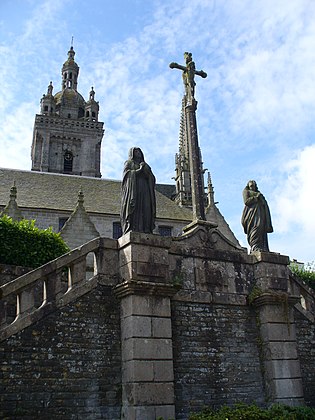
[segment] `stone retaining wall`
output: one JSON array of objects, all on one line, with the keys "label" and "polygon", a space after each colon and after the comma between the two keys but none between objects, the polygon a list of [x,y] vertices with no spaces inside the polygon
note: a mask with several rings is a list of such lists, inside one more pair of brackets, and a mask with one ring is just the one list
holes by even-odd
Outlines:
[{"label": "stone retaining wall", "polygon": [[[156,420],[160,416],[165,418],[188,419],[189,413],[200,410],[206,405],[214,407],[241,401],[265,406],[274,402],[282,402],[292,405],[307,404],[315,407],[314,292],[291,275],[287,266],[288,258],[275,253],[260,253],[252,255],[224,240],[217,231],[203,227],[178,238],[167,238],[156,235],[130,233],[116,241],[104,238],[98,238],[48,264],[1,287],[0,309],[2,314],[0,351],[2,355],[0,371],[0,418],[40,418]],[[86,258],[93,253],[95,260],[94,273],[86,274]],[[7,315],[16,309],[16,319]]]}]

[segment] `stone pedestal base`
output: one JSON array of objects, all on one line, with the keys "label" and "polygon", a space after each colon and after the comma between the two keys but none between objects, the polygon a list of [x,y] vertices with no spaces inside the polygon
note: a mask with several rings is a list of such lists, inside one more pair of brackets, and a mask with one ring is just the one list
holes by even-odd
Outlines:
[{"label": "stone pedestal base", "polygon": [[121,298],[122,379],[122,418],[130,420],[154,420],[160,417],[166,419],[175,418],[174,389],[171,313],[170,297],[175,293],[175,289],[168,281],[168,256],[167,249],[170,243],[168,239],[145,234],[131,233],[120,240],[120,268],[125,281],[116,287],[116,295]]},{"label": "stone pedestal base", "polygon": [[263,367],[267,402],[268,401],[292,406],[304,404],[303,393],[302,380],[297,350],[296,334],[293,313],[293,306],[300,298],[289,296],[285,293],[276,293],[265,293],[255,299],[254,304],[257,310],[259,321],[261,342],[259,344]]}]

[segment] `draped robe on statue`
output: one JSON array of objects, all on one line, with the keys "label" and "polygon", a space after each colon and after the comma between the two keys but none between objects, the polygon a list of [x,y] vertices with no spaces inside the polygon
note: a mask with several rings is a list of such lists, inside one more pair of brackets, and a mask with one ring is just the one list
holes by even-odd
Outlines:
[{"label": "draped robe on statue", "polygon": [[144,162],[144,157],[141,149],[134,147],[129,150],[129,159],[125,162],[124,167],[122,186],[121,221],[123,234],[132,231],[148,233],[152,233],[155,227],[156,206],[155,195],[155,178],[149,165]]},{"label": "draped robe on statue", "polygon": [[[273,232],[270,211],[265,197],[259,191],[255,182],[254,181],[250,181],[243,191],[243,197],[245,206],[243,212],[241,222],[243,226],[245,234],[247,234],[247,239],[252,251],[264,251],[268,252],[269,250],[267,234]],[[248,184],[253,183],[253,188],[252,190]]]}]

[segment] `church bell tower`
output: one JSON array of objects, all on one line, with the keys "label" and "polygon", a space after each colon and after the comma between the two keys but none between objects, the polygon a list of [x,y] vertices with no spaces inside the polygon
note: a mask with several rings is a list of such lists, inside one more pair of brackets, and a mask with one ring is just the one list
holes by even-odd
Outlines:
[{"label": "church bell tower", "polygon": [[61,90],[54,95],[52,82],[48,85],[47,93],[43,95],[40,105],[40,112],[35,118],[31,156],[32,160],[32,170],[37,171],[96,177],[101,177],[100,167],[101,145],[104,132],[103,122],[98,121],[99,109],[99,103],[95,101],[95,92],[92,86],[87,102],[77,90],[78,83],[79,67],[74,59],[75,53],[72,45],[68,53],[68,59],[63,63],[62,70]]}]

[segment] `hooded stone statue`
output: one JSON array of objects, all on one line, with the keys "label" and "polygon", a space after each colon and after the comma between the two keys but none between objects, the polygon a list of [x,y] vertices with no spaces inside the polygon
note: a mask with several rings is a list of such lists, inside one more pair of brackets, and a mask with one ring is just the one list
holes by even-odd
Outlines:
[{"label": "hooded stone statue", "polygon": [[273,230],[269,208],[265,197],[260,192],[255,181],[251,180],[247,184],[243,191],[243,198],[245,206],[243,212],[241,222],[243,226],[245,234],[247,234],[247,239],[251,249],[251,252],[256,251],[262,251],[269,252],[267,233],[273,232]]},{"label": "hooded stone statue", "polygon": [[150,167],[144,160],[143,153],[139,147],[134,147],[129,150],[129,157],[124,166],[122,186],[121,219],[122,230],[124,234],[130,231],[149,233],[153,233],[155,226],[156,207],[155,192],[155,178]]}]

